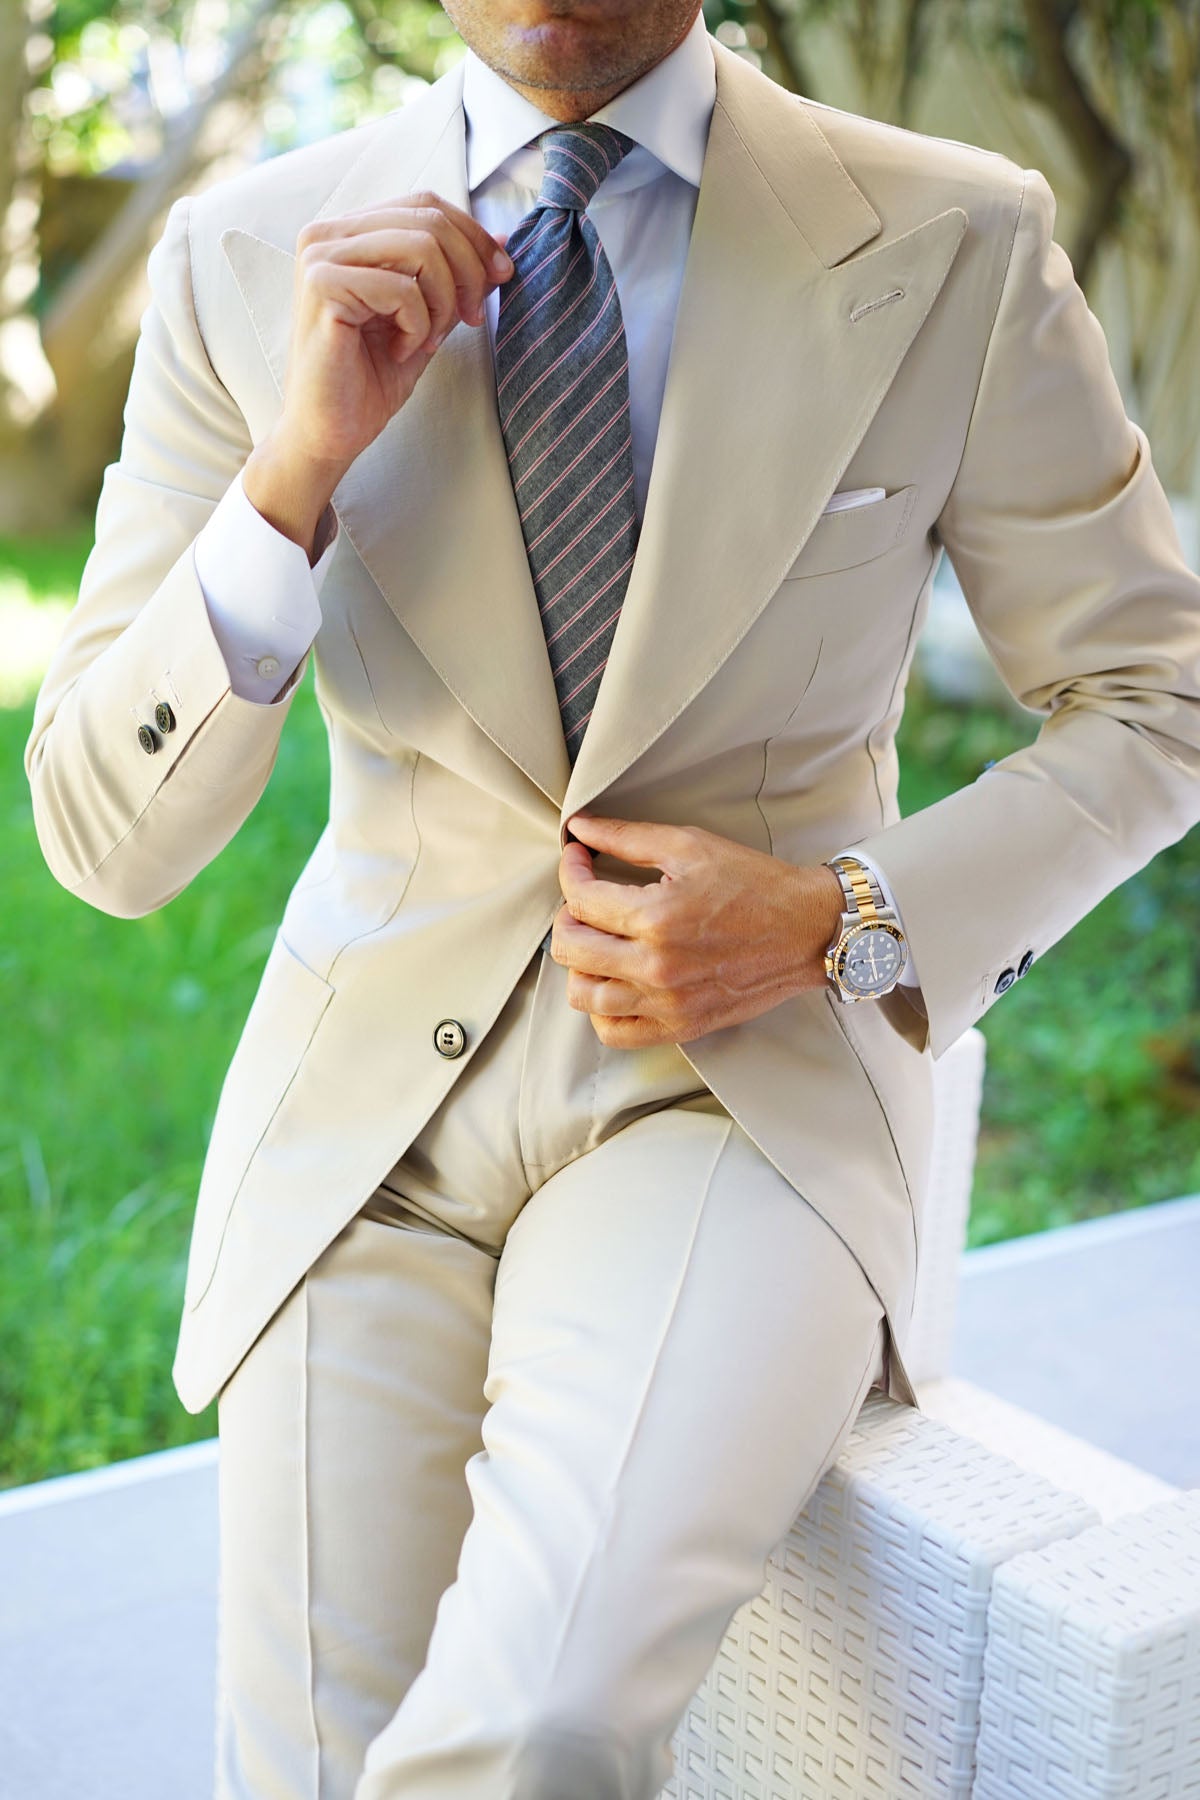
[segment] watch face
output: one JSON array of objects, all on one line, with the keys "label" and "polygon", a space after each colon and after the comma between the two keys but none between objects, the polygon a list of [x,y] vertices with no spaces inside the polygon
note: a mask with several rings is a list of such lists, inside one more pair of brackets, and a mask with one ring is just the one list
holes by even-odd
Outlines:
[{"label": "watch face", "polygon": [[850,935],[844,952],[841,973],[844,984],[856,994],[870,995],[879,993],[889,988],[899,975],[904,960],[900,939],[887,923],[867,924],[859,927]]}]

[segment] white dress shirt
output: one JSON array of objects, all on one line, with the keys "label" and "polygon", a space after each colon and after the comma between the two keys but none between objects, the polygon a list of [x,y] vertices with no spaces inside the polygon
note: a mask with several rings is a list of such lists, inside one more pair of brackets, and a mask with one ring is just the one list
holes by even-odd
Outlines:
[{"label": "white dress shirt", "polygon": [[[601,183],[587,209],[613,270],[627,339],[635,512],[641,525],[661,410],[671,339],[696,205],[716,84],[715,65],[702,10],[685,36],[669,55],[589,117],[626,132],[636,145]],[[239,473],[194,541],[195,568],[234,693],[265,705],[280,700],[321,622],[320,589],[341,534],[334,514],[311,568],[305,550],[271,526],[246,498]],[[532,207],[542,184],[544,158],[535,136],[561,122],[547,116],[468,48],[462,85],[470,211],[490,233],[507,234]],[[494,353],[500,288],[493,287],[485,301],[486,326]],[[846,849],[875,874],[889,906],[895,904],[882,870],[851,846]],[[902,979],[911,988],[920,985],[911,959]]]}]

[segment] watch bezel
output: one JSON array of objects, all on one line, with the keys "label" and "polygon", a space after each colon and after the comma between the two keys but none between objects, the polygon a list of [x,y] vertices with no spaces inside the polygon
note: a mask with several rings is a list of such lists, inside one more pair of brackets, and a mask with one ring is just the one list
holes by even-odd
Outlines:
[{"label": "watch bezel", "polygon": [[[841,992],[851,999],[880,998],[891,992],[903,974],[908,962],[908,942],[898,922],[886,916],[877,916],[870,920],[860,919],[844,924],[842,932],[827,959],[830,975]],[[886,930],[900,946],[901,958],[896,973],[886,987],[866,988],[857,987],[846,976],[846,963],[851,946],[865,933],[875,933]]]}]

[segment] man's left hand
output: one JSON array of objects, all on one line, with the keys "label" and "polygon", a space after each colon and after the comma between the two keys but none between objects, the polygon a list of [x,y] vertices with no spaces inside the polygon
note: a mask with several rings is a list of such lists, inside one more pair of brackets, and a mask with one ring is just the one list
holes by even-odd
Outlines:
[{"label": "man's left hand", "polygon": [[[568,999],[574,1009],[587,1012],[602,1043],[631,1049],[666,1042],[685,1043],[716,1029],[755,1017],[799,992],[825,983],[823,957],[844,906],[840,883],[831,868],[798,866],[703,829],[578,814],[567,822],[576,839],[564,847],[558,870],[565,903],[554,922],[550,954],[569,968]],[[644,884],[617,883],[594,876],[591,848],[637,866],[659,868],[661,879]]]}]

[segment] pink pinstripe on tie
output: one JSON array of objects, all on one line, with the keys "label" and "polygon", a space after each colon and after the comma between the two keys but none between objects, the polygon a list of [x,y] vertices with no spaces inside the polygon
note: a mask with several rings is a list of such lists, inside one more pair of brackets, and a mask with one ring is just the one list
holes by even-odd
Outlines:
[{"label": "pink pinstripe on tie", "polygon": [[546,171],[536,203],[506,239],[515,274],[501,286],[496,341],[497,398],[513,487],[557,692],[569,757],[574,762],[603,675],[634,558],[637,538],[629,409],[627,346],[614,275],[586,208],[601,181],[633,146],[633,141],[610,126],[587,121],[542,133]]}]

